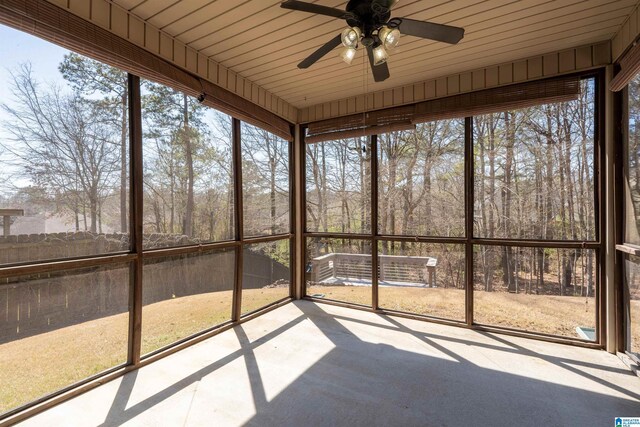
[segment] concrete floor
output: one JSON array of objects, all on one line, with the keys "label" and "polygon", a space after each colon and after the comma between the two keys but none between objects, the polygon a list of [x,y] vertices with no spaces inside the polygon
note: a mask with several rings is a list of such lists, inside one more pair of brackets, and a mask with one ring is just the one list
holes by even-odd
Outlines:
[{"label": "concrete floor", "polygon": [[45,426],[225,426],[229,425],[276,426],[490,426],[514,425],[537,426],[613,426],[615,416],[640,416],[640,379],[629,371],[618,358],[605,352],[480,332],[302,301],[287,305],[210,339],[102,386],[26,421],[22,425]]}]

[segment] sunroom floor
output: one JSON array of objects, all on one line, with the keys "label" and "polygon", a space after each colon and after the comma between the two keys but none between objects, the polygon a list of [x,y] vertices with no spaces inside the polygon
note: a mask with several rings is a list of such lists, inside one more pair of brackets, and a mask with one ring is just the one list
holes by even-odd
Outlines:
[{"label": "sunroom floor", "polygon": [[409,425],[462,426],[530,425],[585,426],[614,425],[614,416],[640,416],[640,380],[615,356],[602,351],[481,332],[298,300],[106,384],[25,421],[23,425],[46,426],[132,425],[139,426],[212,426],[241,425],[270,426],[405,426]]}]

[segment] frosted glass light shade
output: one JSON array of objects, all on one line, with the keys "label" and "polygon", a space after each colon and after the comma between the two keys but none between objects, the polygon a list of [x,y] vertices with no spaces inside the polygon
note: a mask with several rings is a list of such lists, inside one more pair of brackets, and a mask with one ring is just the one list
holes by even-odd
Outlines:
[{"label": "frosted glass light shade", "polygon": [[378,35],[380,40],[386,49],[391,49],[395,48],[398,44],[400,39],[400,31],[396,28],[390,28],[385,26],[380,29]]},{"label": "frosted glass light shade", "polygon": [[378,65],[382,64],[386,62],[388,58],[388,55],[386,51],[382,45],[379,45],[373,49],[374,65]]},{"label": "frosted glass light shade", "polygon": [[353,48],[357,47],[358,42],[360,38],[361,33],[359,27],[349,27],[342,32],[341,39],[343,45],[348,48]]},{"label": "frosted glass light shade", "polygon": [[343,50],[343,51],[340,56],[345,63],[350,64],[351,64],[356,54],[356,48],[354,47],[348,47]]}]

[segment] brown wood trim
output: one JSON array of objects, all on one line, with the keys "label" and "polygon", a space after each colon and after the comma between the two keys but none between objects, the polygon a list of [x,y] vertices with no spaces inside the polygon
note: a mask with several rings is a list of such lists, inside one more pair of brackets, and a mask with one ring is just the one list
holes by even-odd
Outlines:
[{"label": "brown wood trim", "polygon": [[143,245],[143,155],[140,78],[129,73],[128,79],[129,115],[130,177],[130,219],[131,249],[135,254],[135,259],[133,263],[130,281],[129,345],[128,364],[138,365],[140,361],[142,326],[143,280],[143,261],[142,257]]},{"label": "brown wood trim", "polygon": [[[607,174],[607,134],[606,123],[607,119],[606,102],[606,69],[601,69],[584,77],[591,77],[595,80],[594,103],[594,176],[595,189],[594,200],[595,205],[594,212],[594,217],[596,228],[596,239],[599,245],[596,255],[597,262],[596,267],[597,281],[595,294],[596,308],[596,342],[606,349],[607,343],[607,262],[606,255],[608,250],[607,245],[608,240],[605,235],[607,231],[607,206],[608,200],[606,196]],[[586,242],[584,247],[588,249]]]},{"label": "brown wood trim", "polygon": [[301,241],[301,255],[302,259],[300,263],[302,267],[300,274],[301,281],[300,286],[301,291],[299,297],[304,298],[307,294],[306,272],[307,256],[307,232],[308,228],[307,215],[306,167],[306,155],[307,151],[306,139],[305,141],[307,126],[299,126],[299,156],[298,160],[300,163],[300,180],[301,184],[299,189],[301,200],[301,209],[299,214],[300,216],[302,228],[300,235],[298,237]]},{"label": "brown wood trim", "polygon": [[473,118],[465,117],[465,152],[464,171],[465,177],[464,181],[465,193],[465,294],[465,322],[468,327],[473,326],[474,308],[474,274],[474,255],[472,239],[474,232],[474,191],[475,187],[474,182],[474,163],[475,159],[473,145]]},{"label": "brown wood trim", "polygon": [[22,267],[26,267],[38,264],[45,264],[61,262],[76,261],[80,261],[91,258],[95,258],[109,256],[129,255],[132,254],[132,250],[127,250],[123,251],[109,252],[98,254],[93,254],[78,256],[64,258],[60,258],[33,260],[22,261],[14,263],[0,264],[0,270],[5,269]]},{"label": "brown wood trim", "polygon": [[622,91],[637,74],[640,70],[640,45],[635,44],[626,52],[618,62],[619,64],[617,73],[613,79],[609,83],[609,90],[615,92]]},{"label": "brown wood trim", "polygon": [[390,235],[386,234],[376,236],[376,239],[380,241],[396,241],[405,242],[428,243],[432,243],[436,244],[440,243],[445,244],[463,244],[468,240],[463,237],[436,237],[420,236],[398,235]]},{"label": "brown wood trim", "polygon": [[502,240],[498,239],[472,238],[471,243],[475,245],[498,246],[525,247],[563,248],[572,249],[577,249],[581,248],[588,249],[601,249],[601,242],[567,241],[556,240],[554,241],[542,240],[518,240],[508,239]]},{"label": "brown wood trim", "polygon": [[496,239],[474,238],[468,239],[460,237],[454,238],[433,237],[419,236],[388,235],[374,236],[363,234],[333,233],[327,232],[307,232],[304,237],[311,238],[322,238],[360,240],[397,241],[428,243],[453,244],[463,244],[468,241],[473,245],[504,246],[525,247],[565,248],[570,249],[576,248],[595,249],[601,249],[601,243],[597,242],[567,241],[553,240],[555,241],[539,240],[520,240],[506,239],[504,240]]},{"label": "brown wood trim", "polygon": [[[629,108],[629,95],[627,86],[620,92],[614,93],[614,110],[615,136],[615,182],[624,183],[626,179],[626,158],[625,154],[628,148]],[[627,340],[627,312],[626,283],[625,258],[624,253],[616,244],[616,262],[615,281],[617,285],[615,289],[616,307],[616,347],[618,352],[624,353],[629,347]],[[624,218],[625,203],[624,191],[619,191],[619,186],[615,186],[615,224],[616,242],[625,247],[624,240],[626,224]]]},{"label": "brown wood trim", "polygon": [[195,97],[205,93],[204,104],[265,129],[287,140],[292,140],[290,129],[290,122],[238,95],[199,77],[120,37],[103,28],[45,0],[0,0],[0,22],[17,29],[37,36],[51,42],[144,78],[158,82],[189,94]]},{"label": "brown wood trim", "polygon": [[33,274],[49,273],[61,271],[108,265],[128,263],[136,259],[137,255],[133,254],[119,254],[115,255],[93,256],[80,259],[64,260],[49,262],[43,262],[34,264],[4,267],[0,267],[0,278],[12,277]]},{"label": "brown wood trim", "polygon": [[415,129],[415,124],[409,121],[403,121],[386,125],[380,125],[355,129],[343,130],[326,134],[321,134],[314,136],[309,136],[306,140],[306,144],[312,144],[343,139],[347,139],[360,137],[377,135],[383,133],[398,131],[406,131]]},{"label": "brown wood trim", "polygon": [[304,261],[302,245],[303,245],[303,224],[304,206],[302,202],[304,189],[303,185],[302,172],[303,165],[301,161],[301,152],[305,148],[301,140],[301,128],[297,124],[294,131],[295,135],[295,140],[292,145],[291,162],[293,166],[294,189],[293,194],[295,213],[293,216],[292,231],[294,235],[294,242],[292,250],[295,254],[295,270],[294,279],[292,285],[292,297],[299,300],[302,296],[302,284],[304,281]]},{"label": "brown wood trim", "polygon": [[297,207],[296,203],[297,197],[296,171],[295,134],[295,127],[293,124],[291,128],[291,133],[295,137],[288,144],[289,201],[289,237],[290,241],[289,248],[289,267],[290,271],[289,292],[289,296],[295,299],[296,293],[295,285],[297,278],[298,265],[297,252],[297,238],[296,234],[297,214]]},{"label": "brown wood trim", "polygon": [[247,237],[243,239],[243,244],[248,244],[265,243],[277,241],[282,240],[291,239],[295,236],[290,233],[283,233],[281,234],[270,235],[251,237]]},{"label": "brown wood trim", "polygon": [[306,232],[303,237],[312,238],[332,238],[339,239],[362,240],[372,240],[373,236],[370,234],[357,234],[341,233],[319,232]]},{"label": "brown wood trim", "polygon": [[355,135],[370,135],[396,130],[410,129],[412,124],[432,121],[467,117],[529,107],[545,103],[560,102],[576,99],[580,92],[580,74],[574,74],[518,83],[454,95],[410,104],[350,115],[310,122],[308,126],[309,132],[308,143],[351,137]]},{"label": "brown wood trim", "polygon": [[148,259],[168,257],[172,256],[204,252],[230,248],[240,245],[240,243],[234,240],[232,241],[228,241],[195,245],[187,246],[174,247],[154,249],[152,250],[145,250],[142,254],[143,259]]},{"label": "brown wood trim", "polygon": [[373,239],[371,243],[372,289],[372,308],[375,312],[379,308],[378,269],[378,242],[376,238],[378,231],[378,217],[379,213],[378,198],[378,136],[373,134],[370,138],[370,169],[371,173],[370,184],[370,189],[371,193],[370,200],[370,211],[371,222],[370,226]]},{"label": "brown wood trim", "polygon": [[235,235],[236,241],[241,243],[236,248],[235,280],[234,285],[232,315],[232,320],[238,322],[241,317],[242,295],[243,263],[243,256],[244,248],[242,244],[244,233],[244,225],[243,221],[244,213],[243,205],[242,162],[241,135],[241,124],[238,119],[232,118],[232,153],[234,177],[234,197]]}]

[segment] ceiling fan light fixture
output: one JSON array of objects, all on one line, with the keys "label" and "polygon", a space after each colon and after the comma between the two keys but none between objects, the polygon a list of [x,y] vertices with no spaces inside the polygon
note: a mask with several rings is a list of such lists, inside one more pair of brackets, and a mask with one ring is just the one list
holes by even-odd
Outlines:
[{"label": "ceiling fan light fixture", "polygon": [[383,45],[379,45],[373,49],[374,66],[376,66],[380,65],[384,63],[388,60],[388,55]]},{"label": "ceiling fan light fixture", "polygon": [[395,28],[391,28],[387,26],[384,26],[379,30],[378,35],[379,39],[386,49],[393,49],[398,45],[400,38],[401,33],[400,33],[399,29]]},{"label": "ceiling fan light fixture", "polygon": [[390,74],[388,64],[389,52],[397,46],[401,37],[406,36],[416,37],[456,45],[464,36],[464,28],[403,17],[392,17],[392,8],[398,0],[349,0],[343,8],[330,7],[317,4],[316,0],[282,0],[280,6],[285,9],[336,18],[346,22],[346,27],[310,54],[296,66],[300,69],[307,69],[338,47],[343,46],[340,56],[346,63],[351,64],[361,44],[366,51],[364,56],[368,59],[374,82],[382,82],[389,78]]},{"label": "ceiling fan light fixture", "polygon": [[356,48],[361,35],[361,30],[357,27],[349,27],[342,32],[341,39],[343,45],[348,48]]},{"label": "ceiling fan light fixture", "polygon": [[355,47],[348,47],[343,50],[343,51],[340,56],[344,62],[350,65],[352,62],[355,56],[357,51]]}]

